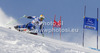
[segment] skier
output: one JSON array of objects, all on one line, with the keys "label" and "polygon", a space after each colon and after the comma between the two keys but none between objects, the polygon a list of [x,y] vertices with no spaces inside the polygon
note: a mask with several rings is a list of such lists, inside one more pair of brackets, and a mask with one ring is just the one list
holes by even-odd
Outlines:
[{"label": "skier", "polygon": [[[24,15],[23,17],[30,19],[34,19],[32,21],[27,24],[14,26],[15,29],[19,31],[26,31],[28,29],[29,31],[36,29],[36,25],[37,27],[38,25],[41,32],[42,34],[43,32],[43,21],[45,17],[43,17],[45,16],[41,14],[39,17],[33,16],[28,16]],[[22,30],[19,29],[22,28],[28,28],[26,29]]]}]

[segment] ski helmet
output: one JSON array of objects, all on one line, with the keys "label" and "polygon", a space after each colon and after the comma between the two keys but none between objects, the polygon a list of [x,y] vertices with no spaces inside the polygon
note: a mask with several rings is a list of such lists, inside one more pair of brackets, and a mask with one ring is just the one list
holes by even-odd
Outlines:
[{"label": "ski helmet", "polygon": [[45,18],[43,14],[42,15],[41,13],[40,18]]},{"label": "ski helmet", "polygon": [[41,14],[39,18],[41,20],[43,20],[45,18],[43,14]]}]

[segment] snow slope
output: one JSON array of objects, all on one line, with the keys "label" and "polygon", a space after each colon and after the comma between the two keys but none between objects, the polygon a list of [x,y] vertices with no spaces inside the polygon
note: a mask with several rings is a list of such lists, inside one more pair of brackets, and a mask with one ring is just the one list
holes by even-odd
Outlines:
[{"label": "snow slope", "polygon": [[48,38],[44,37],[38,35],[38,36],[25,33],[19,32],[4,28],[0,27],[0,53],[100,53],[100,52],[94,50],[88,49],[90,48],[85,48],[79,45],[73,43],[69,43],[61,41]]}]

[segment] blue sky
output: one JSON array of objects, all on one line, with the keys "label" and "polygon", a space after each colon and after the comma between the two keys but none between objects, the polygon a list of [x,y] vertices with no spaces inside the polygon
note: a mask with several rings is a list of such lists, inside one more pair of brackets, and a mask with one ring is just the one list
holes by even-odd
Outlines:
[{"label": "blue sky", "polygon": [[[23,0],[25,1],[15,0],[14,1],[12,0],[7,1],[9,0],[0,0],[0,7],[4,10],[7,15],[15,17],[16,19],[19,18],[24,15],[32,15],[39,16],[40,14],[44,14],[46,18],[45,21],[52,21],[55,14],[57,15],[57,20],[59,20],[59,17],[62,16],[62,20],[64,21],[64,26],[62,27],[76,27],[81,28],[80,26],[83,24],[81,23],[83,19],[81,18],[83,18],[84,8],[84,4],[88,5],[87,6],[87,9],[86,16],[92,17],[96,17],[96,10],[97,6],[99,9],[99,0],[93,1],[95,0],[29,0],[31,1]],[[23,21],[22,20],[20,21],[19,19],[19,22],[23,23],[27,23],[28,22],[24,21],[25,20],[27,19],[23,19]]]},{"label": "blue sky", "polygon": [[[15,18],[16,19],[17,19],[23,16],[23,15],[38,16],[41,14],[42,14],[46,17],[45,19],[46,23],[48,21],[53,21],[55,13],[56,15],[56,20],[59,20],[61,15],[62,17],[62,21],[64,22],[64,26],[63,24],[62,28],[77,28],[79,29],[79,33],[62,33],[62,35],[69,37],[68,35],[72,35],[71,37],[70,38],[73,36],[74,37],[73,35],[77,35],[77,37],[82,37],[79,35],[82,35],[82,30],[84,11],[84,5],[88,6],[87,7],[86,12],[86,16],[95,18],[97,17],[96,12],[97,14],[97,10],[95,9],[100,8],[100,0],[0,0],[0,8],[2,8],[5,13],[9,16],[11,16]],[[17,21],[23,24],[30,22],[31,21],[25,18],[19,20]],[[46,28],[52,28],[52,26],[46,26]],[[97,32],[93,31],[91,32],[95,33]],[[100,17],[99,15],[99,19],[100,21]],[[99,30],[100,32],[100,27]],[[77,38],[73,38],[75,39]],[[100,26],[100,23],[99,24]]]}]

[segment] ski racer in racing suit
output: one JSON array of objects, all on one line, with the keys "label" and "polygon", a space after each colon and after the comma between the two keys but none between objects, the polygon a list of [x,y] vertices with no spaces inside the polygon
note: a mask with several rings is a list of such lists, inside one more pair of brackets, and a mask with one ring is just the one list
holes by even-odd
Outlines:
[{"label": "ski racer in racing suit", "polygon": [[[24,15],[23,17],[30,19],[34,19],[32,21],[27,24],[22,25],[18,25],[14,27],[16,29],[20,31],[20,28],[26,28],[30,31],[36,29],[36,26],[39,26],[39,28],[41,31],[42,34],[43,32],[43,21],[45,17],[43,17],[45,16],[41,14],[39,17],[33,16],[28,16]],[[27,29],[23,30],[24,31]]]}]

